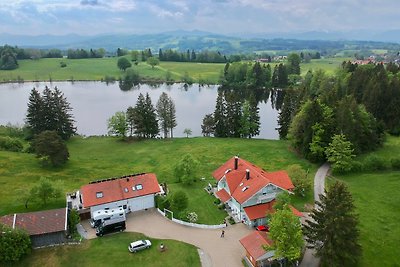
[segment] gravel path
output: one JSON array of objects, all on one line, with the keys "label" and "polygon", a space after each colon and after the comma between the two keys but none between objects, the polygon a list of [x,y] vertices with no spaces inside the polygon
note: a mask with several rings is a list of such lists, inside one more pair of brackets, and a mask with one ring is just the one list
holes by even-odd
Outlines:
[{"label": "gravel path", "polygon": [[[319,196],[320,194],[324,194],[325,182],[325,178],[329,170],[330,166],[327,162],[320,167],[315,175],[314,180],[314,198],[315,202],[320,200]],[[313,249],[309,249],[307,248],[301,263],[300,262],[300,267],[318,267],[320,262],[320,259],[314,256],[315,251]],[[310,219],[309,214],[304,213],[303,222],[303,224],[306,219]]]}]

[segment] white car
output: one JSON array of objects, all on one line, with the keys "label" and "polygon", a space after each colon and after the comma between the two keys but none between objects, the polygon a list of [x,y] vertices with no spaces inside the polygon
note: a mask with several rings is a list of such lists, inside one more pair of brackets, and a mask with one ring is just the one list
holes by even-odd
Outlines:
[{"label": "white car", "polygon": [[135,252],[148,248],[150,248],[151,244],[152,243],[148,240],[139,240],[134,242],[133,242],[128,246],[128,250],[131,252]]}]

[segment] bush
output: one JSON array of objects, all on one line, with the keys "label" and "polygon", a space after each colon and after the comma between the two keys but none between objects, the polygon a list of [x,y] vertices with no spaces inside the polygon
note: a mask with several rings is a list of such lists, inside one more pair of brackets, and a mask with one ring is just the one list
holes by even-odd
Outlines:
[{"label": "bush", "polygon": [[364,170],[364,166],[362,162],[357,161],[353,161],[352,164],[351,168],[351,172],[360,172]]},{"label": "bush", "polygon": [[225,204],[223,203],[222,203],[218,205],[218,209],[223,210],[225,208]]},{"label": "bush", "polygon": [[196,223],[198,219],[198,215],[194,212],[191,212],[186,215],[188,216],[186,216],[188,221],[192,223]]},{"label": "bush", "polygon": [[388,166],[383,158],[378,157],[374,155],[370,155],[369,158],[368,156],[364,162],[364,170],[369,171],[377,171],[384,170],[388,168]]},{"label": "bush", "polygon": [[234,219],[231,217],[229,217],[228,220],[231,225],[235,224],[236,223]]},{"label": "bush", "polygon": [[0,224],[0,262],[15,262],[21,259],[24,255],[28,254],[31,250],[31,241],[28,234],[24,231],[19,229],[13,229],[5,225]]},{"label": "bush", "polygon": [[76,225],[80,222],[80,218],[78,212],[74,209],[70,210],[69,209],[68,224],[69,232],[72,236],[73,235],[77,233],[77,230]]},{"label": "bush", "polygon": [[400,158],[393,158],[392,160],[391,158],[391,163],[392,169],[396,170],[400,170]]},{"label": "bush", "polygon": [[6,136],[0,136],[0,150],[10,151],[15,152],[20,152],[23,150],[23,146],[22,142],[18,139],[17,138],[13,138]]},{"label": "bush", "polygon": [[219,199],[215,199],[214,202],[214,204],[219,205],[221,202],[221,200]]},{"label": "bush", "polygon": [[156,203],[156,207],[162,211],[165,209],[170,209],[170,202],[168,198],[166,197],[160,196],[156,196],[155,199]]},{"label": "bush", "polygon": [[64,62],[60,62],[60,67],[62,68],[67,67],[67,64]]}]

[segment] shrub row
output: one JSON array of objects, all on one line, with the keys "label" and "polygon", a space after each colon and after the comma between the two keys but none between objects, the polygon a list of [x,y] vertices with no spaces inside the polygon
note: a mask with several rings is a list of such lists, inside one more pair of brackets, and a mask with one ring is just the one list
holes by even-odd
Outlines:
[{"label": "shrub row", "polygon": [[371,155],[367,157],[362,161],[354,161],[352,164],[351,170],[349,172],[353,173],[362,172],[372,172],[388,170],[400,170],[400,158],[391,158],[390,160],[379,157],[375,155]]},{"label": "shrub row", "polygon": [[15,152],[21,152],[23,149],[23,145],[21,141],[17,138],[13,138],[8,136],[0,136],[0,150],[10,151]]}]

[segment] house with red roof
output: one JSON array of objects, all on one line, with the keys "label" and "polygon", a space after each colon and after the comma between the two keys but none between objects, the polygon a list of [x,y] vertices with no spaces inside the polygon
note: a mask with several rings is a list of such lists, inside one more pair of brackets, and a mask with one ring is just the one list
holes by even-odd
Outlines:
[{"label": "house with red roof", "polygon": [[[258,226],[266,223],[266,215],[274,212],[273,206],[275,201],[276,195],[284,191],[291,193],[294,187],[288,174],[284,171],[268,172],[253,164],[245,160],[238,157],[233,157],[213,172],[213,176],[217,181],[217,189],[216,196],[224,203],[228,206],[236,220],[244,223],[250,226]],[[296,215],[301,216],[303,215],[293,207],[291,207],[292,210]]]},{"label": "house with red roof", "polygon": [[0,217],[0,223],[4,224],[13,229],[20,229],[25,230],[29,234],[33,247],[40,247],[63,243],[67,241],[66,237],[67,233],[67,228],[68,208],[61,208],[59,209],[48,210],[33,212],[12,214]]},{"label": "house with red roof", "polygon": [[261,267],[267,266],[271,266],[274,260],[273,258],[275,254],[274,250],[265,250],[272,245],[272,241],[270,240],[267,232],[254,231],[250,234],[246,236],[239,240],[239,241],[246,250],[246,256],[244,259],[248,266]]},{"label": "house with red roof", "polygon": [[[108,210],[116,208],[123,208],[126,213],[151,208],[155,206],[155,202],[154,198],[157,193],[163,192],[154,173],[143,173],[130,175],[117,178],[112,178],[90,182],[90,183],[81,187],[80,190],[67,196],[67,202],[69,202],[69,206],[78,210],[81,214],[90,213],[90,218],[96,210]],[[84,218],[89,216],[80,216]]]}]

